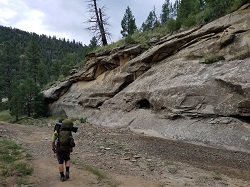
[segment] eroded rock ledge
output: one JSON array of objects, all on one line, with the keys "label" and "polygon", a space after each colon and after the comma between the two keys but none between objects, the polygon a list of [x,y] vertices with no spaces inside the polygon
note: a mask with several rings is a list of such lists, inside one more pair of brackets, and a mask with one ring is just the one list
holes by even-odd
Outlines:
[{"label": "eroded rock ledge", "polygon": [[[95,53],[89,54],[87,64],[83,69],[72,75],[68,79],[49,89],[44,92],[47,100],[50,104],[51,115],[65,115],[69,117],[87,117],[89,122],[98,125],[104,125],[118,127],[128,127],[136,131],[165,138],[186,141],[211,146],[236,150],[249,151],[250,135],[250,81],[250,6],[246,5],[237,11],[223,17],[206,25],[173,35],[164,37],[150,49],[142,53],[141,45],[125,46],[101,53]],[[225,60],[209,64],[202,63],[210,56],[222,56]]]}]

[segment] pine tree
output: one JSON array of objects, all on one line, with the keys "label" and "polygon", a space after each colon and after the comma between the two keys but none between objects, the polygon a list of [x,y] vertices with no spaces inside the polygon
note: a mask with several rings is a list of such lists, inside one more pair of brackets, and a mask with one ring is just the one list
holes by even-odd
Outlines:
[{"label": "pine tree", "polygon": [[179,16],[176,18],[182,21],[184,21],[192,12],[192,1],[194,0],[187,0],[183,1],[184,0],[180,1],[180,4],[177,12],[177,16]]},{"label": "pine tree", "polygon": [[155,7],[154,10],[151,11],[148,16],[146,21],[144,22],[143,23],[141,27],[143,32],[148,31],[160,26],[160,22],[158,21],[155,11]]},{"label": "pine tree", "polygon": [[28,79],[22,81],[21,86],[22,92],[21,90],[21,95],[20,95],[22,99],[23,103],[22,108],[25,114],[29,117],[33,116],[35,113],[35,108],[36,100],[35,100],[40,92],[40,89],[35,82],[35,81],[30,78],[26,78]]},{"label": "pine tree", "polygon": [[43,93],[38,93],[35,98],[34,109],[34,117],[37,117],[46,116],[46,112],[48,111],[47,107],[44,101],[44,97]]},{"label": "pine tree", "polygon": [[161,25],[162,25],[166,24],[168,20],[174,16],[173,14],[173,10],[172,3],[170,3],[170,0],[165,0],[164,4],[162,6],[162,12],[160,16],[161,21]]},{"label": "pine tree", "polygon": [[172,8],[173,8],[173,17],[177,17],[177,13],[179,9],[180,5],[180,0],[175,0],[175,2]]},{"label": "pine tree", "polygon": [[180,4],[178,5],[177,14],[177,21],[180,25],[187,26],[187,27],[195,25],[199,20],[196,19],[196,15],[200,13],[202,10],[202,8],[200,7],[204,6],[201,0],[186,0],[184,1],[180,1]]},{"label": "pine tree", "polygon": [[27,67],[27,76],[31,78],[36,82],[34,83],[38,82],[38,65],[40,64],[41,58],[40,53],[40,49],[36,38],[34,35],[28,45],[27,52],[26,50],[27,62],[28,66]]},{"label": "pine tree", "polygon": [[45,114],[45,105],[43,95],[41,92],[41,90],[35,81],[31,78],[25,78],[27,79],[19,80],[15,80],[15,81],[11,89],[11,95],[9,105],[10,113],[13,117],[14,115],[17,121],[18,120],[20,116],[27,115],[25,116],[31,117],[35,116],[36,117]]},{"label": "pine tree", "polygon": [[23,87],[22,85],[17,85],[15,88],[14,92],[12,94],[11,98],[9,102],[9,106],[10,114],[13,116],[15,116],[15,120],[18,121],[20,116],[23,115],[23,99],[22,95]]},{"label": "pine tree", "polygon": [[46,85],[49,79],[47,68],[44,62],[44,61],[41,60],[39,64],[38,64],[37,79],[37,84],[41,86],[45,85],[45,83]]},{"label": "pine tree", "polygon": [[221,16],[222,16],[227,13],[233,3],[233,1],[231,0],[205,0],[205,4],[207,5],[207,12],[208,12],[206,20],[207,21],[213,20],[220,17]]},{"label": "pine tree", "polygon": [[98,45],[98,39],[97,41],[96,37],[92,37],[92,40],[91,38],[90,43],[88,47],[91,49],[89,50],[91,50],[95,49]]},{"label": "pine tree", "polygon": [[19,59],[18,57],[17,48],[13,46],[10,42],[5,42],[1,44],[0,59],[0,65],[1,63],[0,70],[0,80],[1,78],[0,84],[1,92],[1,96],[7,96],[8,98],[10,97],[10,93],[9,91],[12,85],[13,81],[13,80],[17,74],[18,68]]},{"label": "pine tree", "polygon": [[128,6],[125,13],[123,18],[121,22],[121,26],[122,28],[121,33],[123,37],[125,37],[129,35],[131,35],[136,31],[137,27],[135,21],[135,19],[133,15],[131,10],[130,10],[129,6]]},{"label": "pine tree", "polygon": [[57,80],[59,78],[60,74],[60,70],[62,62],[63,61],[56,59],[58,60],[54,60],[52,65],[51,66],[50,71],[49,69],[50,79],[53,80]]}]

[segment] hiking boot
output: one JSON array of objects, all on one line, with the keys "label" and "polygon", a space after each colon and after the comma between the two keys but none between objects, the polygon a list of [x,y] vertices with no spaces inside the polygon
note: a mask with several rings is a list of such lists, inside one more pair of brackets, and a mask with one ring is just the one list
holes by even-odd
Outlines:
[{"label": "hiking boot", "polygon": [[66,172],[65,174],[65,178],[66,180],[69,179],[69,172]]},{"label": "hiking boot", "polygon": [[61,182],[65,181],[65,176],[61,176],[60,179]]}]

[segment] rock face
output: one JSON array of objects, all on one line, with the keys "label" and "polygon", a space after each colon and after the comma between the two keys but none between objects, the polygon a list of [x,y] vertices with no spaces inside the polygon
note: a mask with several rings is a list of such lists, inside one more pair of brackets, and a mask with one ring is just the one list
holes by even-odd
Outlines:
[{"label": "rock face", "polygon": [[[121,47],[99,54],[93,53],[88,55],[88,61],[85,67],[62,82],[45,91],[45,97],[49,104],[52,115],[64,115],[71,117],[87,118],[89,122],[98,125],[121,127],[128,127],[133,130],[164,138],[180,140],[204,145],[250,152],[250,63],[250,5],[246,5],[239,10],[201,27],[190,30],[163,38],[150,49],[142,53],[140,45]],[[203,63],[212,57],[223,57],[223,60],[209,64]]]}]

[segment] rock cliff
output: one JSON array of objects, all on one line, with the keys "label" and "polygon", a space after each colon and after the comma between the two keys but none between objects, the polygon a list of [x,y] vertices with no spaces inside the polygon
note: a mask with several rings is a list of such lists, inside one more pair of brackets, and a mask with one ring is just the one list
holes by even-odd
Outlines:
[{"label": "rock cliff", "polygon": [[51,115],[64,115],[71,117],[87,118],[88,122],[98,125],[117,127],[126,127],[138,132],[143,132],[149,135],[172,139],[221,148],[250,152],[250,40],[250,5],[248,4],[238,10],[206,25],[188,30],[174,35],[163,37],[148,50],[143,53],[140,45],[122,46],[109,51],[88,54],[88,61],[84,68],[73,74],[66,80],[57,84],[44,92],[46,100],[49,104]]}]

